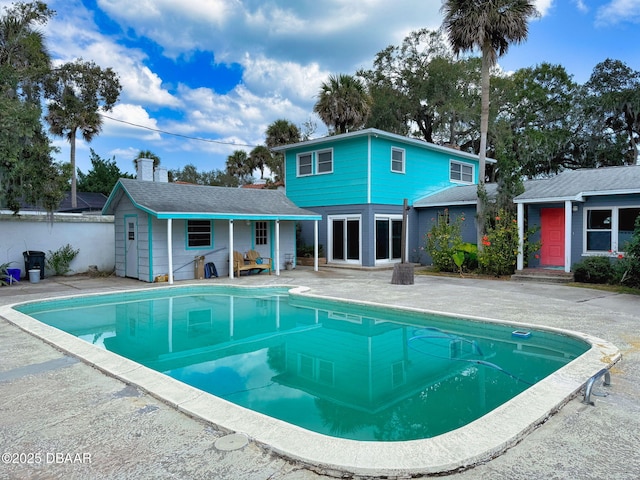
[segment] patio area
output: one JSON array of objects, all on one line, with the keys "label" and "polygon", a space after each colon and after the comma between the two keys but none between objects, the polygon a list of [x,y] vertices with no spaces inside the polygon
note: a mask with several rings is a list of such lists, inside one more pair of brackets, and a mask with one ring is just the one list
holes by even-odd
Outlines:
[{"label": "patio area", "polygon": [[[337,472],[317,472],[274,455],[252,442],[239,449],[222,449],[213,444],[227,433],[183,414],[149,394],[106,375],[47,344],[0,318],[0,432],[3,457],[0,478],[194,478],[307,480],[324,478]],[[583,405],[581,396],[574,398],[546,422],[505,453],[481,465],[448,476],[457,479],[601,478],[633,479],[640,470],[640,345],[640,297],[560,285],[415,275],[415,285],[390,285],[391,270],[368,271],[327,268],[315,272],[308,266],[281,272],[281,276],[256,275],[234,279],[231,284],[309,286],[314,294],[556,327],[583,332],[609,341],[619,348],[624,357],[612,370],[608,397],[592,397],[596,406]],[[96,278],[79,276],[48,278],[36,284],[25,282],[0,289],[0,305],[56,296],[157,287],[139,281],[114,277]],[[227,277],[200,282],[229,283]]]}]

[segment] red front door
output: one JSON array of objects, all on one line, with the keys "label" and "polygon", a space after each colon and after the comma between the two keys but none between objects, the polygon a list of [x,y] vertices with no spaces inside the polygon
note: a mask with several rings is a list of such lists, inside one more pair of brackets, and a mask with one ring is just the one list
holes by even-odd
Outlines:
[{"label": "red front door", "polygon": [[565,217],[563,208],[543,208],[541,211],[541,266],[564,266],[564,253],[565,249],[564,226]]}]

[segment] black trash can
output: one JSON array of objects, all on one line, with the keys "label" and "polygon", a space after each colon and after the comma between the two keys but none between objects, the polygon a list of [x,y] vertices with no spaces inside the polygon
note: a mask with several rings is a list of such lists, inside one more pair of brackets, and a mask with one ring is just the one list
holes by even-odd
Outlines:
[{"label": "black trash can", "polygon": [[40,279],[44,279],[45,263],[45,253],[41,251],[24,251],[23,254],[25,263],[25,267],[27,279],[29,275],[29,270],[36,269],[40,269]]}]

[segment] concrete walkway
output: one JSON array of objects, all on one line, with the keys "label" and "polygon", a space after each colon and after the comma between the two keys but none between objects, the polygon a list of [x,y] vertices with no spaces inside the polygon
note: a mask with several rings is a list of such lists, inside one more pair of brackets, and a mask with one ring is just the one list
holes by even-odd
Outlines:
[{"label": "concrete walkway", "polygon": [[[0,478],[85,479],[189,479],[193,478],[313,480],[326,477],[271,454],[251,442],[237,450],[224,450],[213,444],[226,433],[183,414],[151,396],[102,373],[21,330],[0,317],[0,455]],[[232,284],[309,286],[316,294],[559,327],[584,332],[610,341],[623,352],[623,359],[612,371],[612,384],[607,397],[594,397],[595,407],[583,405],[579,396],[506,453],[486,463],[448,477],[456,479],[636,479],[640,470],[640,296],[623,295],[566,286],[426,276],[416,276],[415,286],[390,285],[391,271],[365,271],[323,268],[319,273],[300,266],[297,270],[281,272],[281,276],[256,275],[233,280]],[[33,285],[26,282],[0,289],[0,305],[63,295],[155,287],[135,280],[87,277],[50,278]],[[228,284],[228,278],[203,281]]]}]

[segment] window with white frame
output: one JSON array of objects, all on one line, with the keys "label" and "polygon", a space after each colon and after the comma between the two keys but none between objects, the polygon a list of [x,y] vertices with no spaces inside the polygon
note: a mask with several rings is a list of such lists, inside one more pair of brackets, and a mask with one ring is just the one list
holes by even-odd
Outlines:
[{"label": "window with white frame", "polygon": [[451,160],[450,163],[450,179],[452,182],[465,183],[473,183],[474,177],[474,165],[456,161]]},{"label": "window with white frame", "polygon": [[398,173],[404,173],[405,169],[405,150],[398,148],[391,148],[391,171]]},{"label": "window with white frame", "polygon": [[297,175],[299,176],[312,175],[312,153],[305,153],[297,155]]},{"label": "window with white frame", "polygon": [[189,248],[212,247],[211,220],[188,220],[187,225],[187,245]]},{"label": "window with white frame", "polygon": [[640,207],[612,207],[610,208],[594,208],[585,210],[586,219],[585,224],[585,246],[586,252],[624,252],[626,243],[632,238],[636,218],[640,215]]},{"label": "window with white frame", "polygon": [[317,154],[317,169],[316,173],[320,174],[325,173],[331,173],[333,170],[333,150],[326,150],[324,151],[319,151]]},{"label": "window with white frame", "polygon": [[256,221],[255,224],[255,245],[267,245],[267,221]]}]

